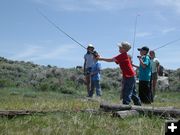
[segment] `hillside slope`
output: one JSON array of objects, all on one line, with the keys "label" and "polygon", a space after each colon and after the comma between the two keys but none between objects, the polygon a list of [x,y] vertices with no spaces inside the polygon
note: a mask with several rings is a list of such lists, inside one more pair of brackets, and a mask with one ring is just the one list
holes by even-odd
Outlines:
[{"label": "hillside slope", "polygon": [[[60,91],[70,93],[74,93],[77,88],[82,87],[84,88],[85,81],[84,80],[83,69],[69,68],[67,69],[63,68],[59,68],[55,66],[53,67],[49,65],[47,66],[38,65],[31,62],[18,61],[14,61],[6,59],[7,58],[0,57],[0,87],[32,87],[38,90],[47,91],[47,90]],[[102,89],[108,90],[113,89],[115,89],[119,91],[120,81],[122,79],[119,72],[120,72],[118,68],[112,69],[113,68],[102,69],[102,78],[101,83]],[[166,70],[169,74],[170,89],[174,91],[180,91],[180,68],[176,70]]]}]

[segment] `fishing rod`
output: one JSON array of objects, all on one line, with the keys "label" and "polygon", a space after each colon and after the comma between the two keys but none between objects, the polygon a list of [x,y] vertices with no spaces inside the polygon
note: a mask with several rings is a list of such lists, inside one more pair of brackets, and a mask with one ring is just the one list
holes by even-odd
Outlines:
[{"label": "fishing rod", "polygon": [[132,50],[133,48],[132,53],[132,59],[133,61],[134,49],[135,44],[136,36],[137,22],[138,16],[139,16],[141,15],[137,14],[135,19],[134,30],[133,43],[132,47],[133,45]]},{"label": "fishing rod", "polygon": [[154,51],[162,48],[166,46],[176,42],[180,40],[180,38],[177,39],[172,41],[171,41],[165,44],[154,49],[152,50]]},{"label": "fishing rod", "polygon": [[[68,37],[73,41],[75,42],[80,46],[85,49],[87,49],[87,48],[76,40],[68,34],[57,25],[52,21],[43,13],[38,9],[37,8],[37,12],[46,20],[59,31],[64,34]],[[92,53],[92,52],[91,51],[91,53]]]}]

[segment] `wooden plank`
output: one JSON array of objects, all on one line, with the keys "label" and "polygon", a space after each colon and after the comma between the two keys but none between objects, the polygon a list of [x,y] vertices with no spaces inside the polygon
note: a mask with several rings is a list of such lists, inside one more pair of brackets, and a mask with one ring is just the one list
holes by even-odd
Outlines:
[{"label": "wooden plank", "polygon": [[137,106],[132,106],[132,109],[134,109],[138,111],[140,113],[141,113],[149,115],[157,115],[165,117],[180,117],[180,109],[177,109],[173,107],[143,107],[145,106],[141,107]]},{"label": "wooden plank", "polygon": [[130,105],[116,104],[111,104],[103,102],[103,103],[100,104],[100,108],[107,112],[112,111],[120,111],[127,110],[131,110],[132,107]]},{"label": "wooden plank", "polygon": [[180,117],[180,109],[177,109],[173,107],[153,107],[147,106],[149,107],[145,106],[132,106],[128,105],[114,104],[105,103],[101,103],[100,106],[100,108],[107,112],[110,111],[117,111],[128,110],[132,110],[130,109],[138,111],[140,113],[150,115],[156,115],[168,117]]},{"label": "wooden plank", "polygon": [[114,118],[115,117],[118,117],[122,119],[132,116],[138,116],[139,114],[139,112],[135,110],[128,110],[124,111],[118,111],[113,113]]},{"label": "wooden plank", "polygon": [[12,117],[19,115],[27,115],[32,114],[32,112],[23,110],[1,110],[0,113],[0,117],[5,117],[3,116],[11,118]]},{"label": "wooden plank", "polygon": [[[71,111],[65,110],[39,110],[41,111],[35,110],[0,110],[0,117],[5,117],[12,118],[18,116],[31,115],[35,114],[39,114],[54,113],[64,113],[69,112]],[[84,110],[72,110],[71,112],[76,112],[74,113],[81,112],[93,113],[97,113],[101,112],[99,110],[91,109],[86,109]]]}]

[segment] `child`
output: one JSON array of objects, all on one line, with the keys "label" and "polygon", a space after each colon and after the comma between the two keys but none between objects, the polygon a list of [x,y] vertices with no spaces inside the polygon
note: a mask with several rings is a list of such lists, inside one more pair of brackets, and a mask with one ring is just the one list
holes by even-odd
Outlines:
[{"label": "child", "polygon": [[96,90],[96,96],[100,97],[102,95],[100,83],[100,75],[101,65],[96,58],[97,56],[98,58],[98,54],[95,50],[93,53],[94,61],[96,62],[92,65],[91,76],[91,88],[89,96],[92,97],[93,97],[94,91],[94,87]]},{"label": "child", "polygon": [[151,68],[150,57],[147,55],[149,51],[149,48],[145,46],[143,47],[138,49],[139,52],[140,50],[140,56],[138,56],[139,62],[140,60],[139,73],[139,96],[142,102],[145,103],[150,104],[152,100],[151,97],[152,91],[151,93],[150,84],[151,72]]},{"label": "child", "polygon": [[155,94],[156,85],[158,77],[158,72],[159,66],[160,64],[158,59],[156,58],[155,53],[153,50],[149,52],[149,53],[151,60],[151,67],[152,67],[151,71],[152,73],[151,78],[151,82],[152,96],[152,101],[153,101]]},{"label": "child", "polygon": [[114,62],[119,65],[122,71],[123,77],[123,86],[122,90],[123,96],[123,104],[127,104],[127,105],[131,102],[131,98],[132,99],[135,105],[141,105],[141,102],[138,96],[137,95],[135,84],[136,84],[135,77],[135,73],[132,66],[130,59],[127,53],[130,50],[131,46],[128,42],[121,42],[123,43],[119,44],[118,43],[119,49],[120,54],[115,57],[111,58],[99,58],[97,59],[102,60],[108,62]]},{"label": "child", "polygon": [[92,52],[94,51],[94,46],[91,44],[89,44],[87,48],[87,52],[84,56],[84,73],[86,81],[87,91],[87,97],[91,96],[90,95],[91,80],[90,71],[91,73],[92,65],[94,64],[94,60]]}]

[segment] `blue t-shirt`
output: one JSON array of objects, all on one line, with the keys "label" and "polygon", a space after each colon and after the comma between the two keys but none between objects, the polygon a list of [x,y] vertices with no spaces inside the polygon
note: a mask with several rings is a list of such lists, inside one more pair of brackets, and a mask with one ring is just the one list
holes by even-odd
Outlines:
[{"label": "blue t-shirt", "polygon": [[100,80],[100,76],[101,64],[97,62],[94,64],[93,64],[91,72],[92,73],[96,72],[96,74],[92,75],[91,78],[93,80]]},{"label": "blue t-shirt", "polygon": [[149,56],[145,55],[147,56],[143,56],[142,59],[144,63],[146,66],[144,69],[141,65],[140,63],[139,72],[139,80],[142,81],[150,81],[151,75],[151,64]]}]

